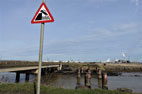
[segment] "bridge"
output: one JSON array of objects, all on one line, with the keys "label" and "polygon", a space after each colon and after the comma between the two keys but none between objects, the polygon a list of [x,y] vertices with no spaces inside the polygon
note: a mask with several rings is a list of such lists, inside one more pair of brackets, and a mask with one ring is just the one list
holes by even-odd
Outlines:
[{"label": "bridge", "polygon": [[[38,71],[38,62],[36,61],[0,61],[0,72],[16,72],[16,77],[15,81],[18,82],[20,81],[20,73],[25,73],[25,81],[29,81],[29,76],[30,74],[34,74],[37,75]],[[42,74],[46,74],[48,72],[56,72],[61,70],[62,68],[62,64],[58,63],[48,62],[43,62],[42,65],[41,70]]]}]

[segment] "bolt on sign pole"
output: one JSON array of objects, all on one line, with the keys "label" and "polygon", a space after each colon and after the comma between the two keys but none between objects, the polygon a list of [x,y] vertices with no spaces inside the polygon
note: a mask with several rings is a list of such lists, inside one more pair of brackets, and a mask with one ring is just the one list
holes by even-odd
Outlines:
[{"label": "bolt on sign pole", "polygon": [[51,14],[45,3],[45,0],[43,0],[43,2],[38,10],[35,15],[31,22],[32,24],[35,23],[41,23],[41,27],[40,38],[40,42],[39,57],[39,65],[38,70],[37,85],[37,89],[36,94],[40,94],[40,89],[41,77],[41,73],[42,59],[43,49],[43,45],[44,31],[44,23],[50,22],[54,22],[54,19]]}]

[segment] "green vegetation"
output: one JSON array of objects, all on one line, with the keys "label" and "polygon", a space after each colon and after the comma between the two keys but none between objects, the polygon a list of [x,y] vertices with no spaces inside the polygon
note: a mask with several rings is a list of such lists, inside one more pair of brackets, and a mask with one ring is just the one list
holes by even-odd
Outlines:
[{"label": "green vegetation", "polygon": [[[132,93],[124,92],[120,92],[115,90],[111,91],[113,90],[109,90],[93,89],[77,89],[79,90],[73,89],[65,89],[61,88],[49,87],[42,85],[41,88],[41,94],[130,94]],[[36,90],[35,92],[35,84],[27,83],[25,84],[0,84],[0,94],[35,94]]]}]

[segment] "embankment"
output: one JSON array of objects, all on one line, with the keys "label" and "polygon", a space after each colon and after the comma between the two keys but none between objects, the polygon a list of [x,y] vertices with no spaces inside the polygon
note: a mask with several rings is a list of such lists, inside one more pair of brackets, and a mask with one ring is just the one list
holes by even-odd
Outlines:
[{"label": "embankment", "polygon": [[63,63],[63,69],[64,71],[68,70],[74,72],[80,67],[82,67],[85,71],[88,67],[88,65],[91,69],[93,71],[91,72],[96,71],[96,67],[104,71],[109,72],[142,72],[142,64],[133,63],[129,64],[121,64],[107,63]]},{"label": "embankment", "polygon": [[142,64],[103,64],[105,65],[101,65],[104,67],[105,71],[112,72],[142,72]]}]

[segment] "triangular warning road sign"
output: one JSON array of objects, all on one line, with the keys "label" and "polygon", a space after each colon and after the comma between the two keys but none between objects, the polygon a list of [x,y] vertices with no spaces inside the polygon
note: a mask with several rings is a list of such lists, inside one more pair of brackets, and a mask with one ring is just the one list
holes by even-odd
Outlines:
[{"label": "triangular warning road sign", "polygon": [[54,22],[54,19],[51,14],[45,3],[42,3],[40,7],[33,18],[31,22],[32,23],[43,23],[50,22]]}]

